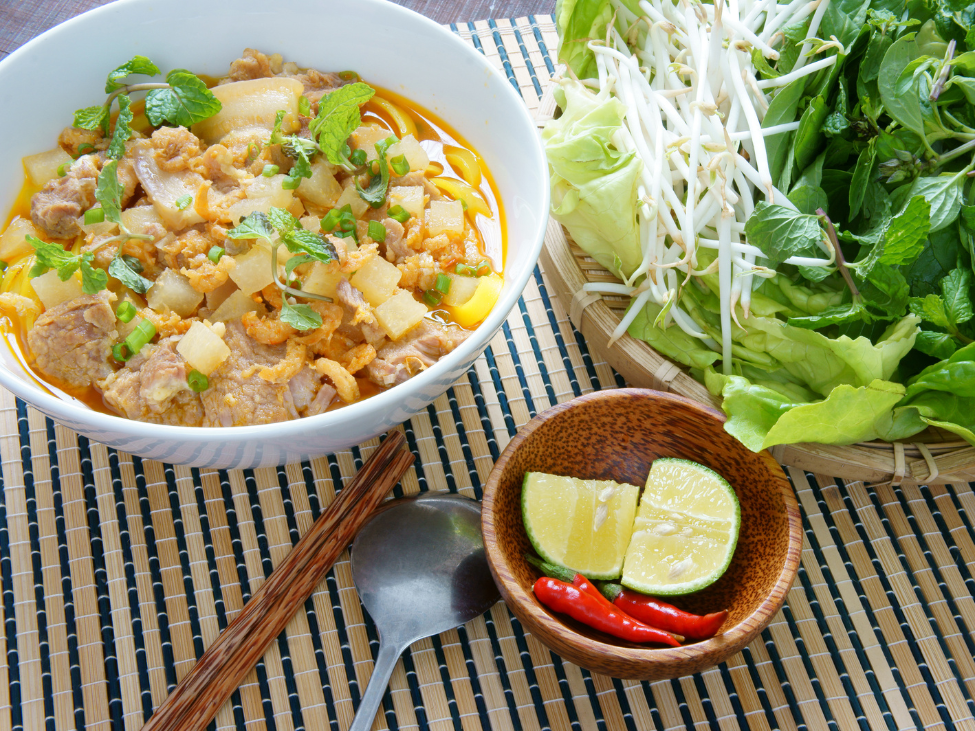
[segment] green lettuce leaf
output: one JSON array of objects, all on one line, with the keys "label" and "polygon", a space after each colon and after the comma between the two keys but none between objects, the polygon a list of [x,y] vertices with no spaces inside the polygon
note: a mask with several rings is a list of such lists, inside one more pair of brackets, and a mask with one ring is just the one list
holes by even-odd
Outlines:
[{"label": "green lettuce leaf", "polygon": [[589,40],[605,38],[607,24],[612,20],[614,13],[612,5],[608,0],[558,0],[555,13],[559,32],[558,59],[569,66],[578,78],[595,78],[597,74],[594,53],[586,47]]},{"label": "green lettuce leaf", "polygon": [[629,276],[643,260],[636,211],[638,185],[642,163],[634,154],[621,152],[611,142],[612,135],[622,126],[625,109],[621,103],[611,98],[600,99],[578,82],[566,79],[561,82],[563,116],[548,122],[542,134],[551,172],[552,216],[565,226],[577,244],[609,271],[620,271],[622,276]]}]

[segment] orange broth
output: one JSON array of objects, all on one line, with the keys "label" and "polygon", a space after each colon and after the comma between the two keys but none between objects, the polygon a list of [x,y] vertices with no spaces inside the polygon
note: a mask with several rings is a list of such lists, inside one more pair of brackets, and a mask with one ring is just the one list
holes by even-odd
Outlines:
[{"label": "orange broth", "polygon": [[[503,264],[506,252],[505,212],[491,174],[476,151],[452,128],[433,114],[395,92],[370,84],[377,92],[376,96],[390,102],[408,115],[417,129],[417,140],[439,143],[435,150],[426,150],[431,163],[444,169],[438,175],[464,180],[463,176],[450,165],[442,151],[445,145],[461,148],[472,153],[478,162],[482,180],[476,191],[484,198],[495,217],[488,219],[465,210],[465,218],[477,235],[481,251],[490,261],[495,272],[503,276]],[[33,368],[33,358],[27,345],[27,329],[18,315],[0,312],[0,335],[16,359],[27,367],[36,384],[49,393],[65,400],[76,400],[98,412],[119,415],[104,403],[102,396],[94,387],[72,388],[43,378]],[[31,197],[40,190],[31,183],[25,172],[25,181],[4,223],[2,234],[17,215],[30,220]],[[362,123],[379,124],[399,136],[397,124],[391,115],[376,102],[371,101],[362,106]],[[134,117],[130,128],[148,136],[153,130],[144,113],[144,102],[138,101],[132,105]],[[363,377],[356,376],[360,391],[360,401],[385,390]],[[450,314],[445,309],[434,309],[428,315],[441,322],[451,322]],[[327,410],[331,411],[348,405],[337,399]],[[27,261],[33,257],[26,257],[19,262]],[[212,79],[205,78],[209,86]]]}]

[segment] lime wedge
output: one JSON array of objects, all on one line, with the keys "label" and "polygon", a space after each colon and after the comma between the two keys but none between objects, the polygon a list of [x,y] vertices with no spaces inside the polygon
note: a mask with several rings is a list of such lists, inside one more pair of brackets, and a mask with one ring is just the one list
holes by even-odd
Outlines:
[{"label": "lime wedge", "polygon": [[540,473],[527,473],[524,479],[522,495],[523,520],[527,534],[536,551],[546,561],[564,566],[593,579],[614,579],[620,576],[625,551],[630,539],[639,491],[637,486],[608,481],[586,480]]},{"label": "lime wedge", "polygon": [[691,461],[672,458],[659,458],[653,462],[639,508],[625,559],[621,584],[631,589],[653,595],[679,595],[697,591],[716,581],[725,571],[730,563],[737,542],[740,523],[740,506],[734,491],[726,480],[709,468]]}]

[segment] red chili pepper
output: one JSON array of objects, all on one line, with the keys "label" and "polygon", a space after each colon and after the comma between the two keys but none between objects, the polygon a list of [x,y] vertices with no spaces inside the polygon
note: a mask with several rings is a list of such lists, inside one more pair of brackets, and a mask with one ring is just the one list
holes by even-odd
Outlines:
[{"label": "red chili pepper", "polygon": [[699,640],[707,639],[714,636],[727,617],[727,610],[703,615],[696,615],[679,609],[656,598],[628,590],[617,584],[607,583],[601,586],[606,597],[613,605],[629,615],[643,622],[668,631],[681,634],[690,639]]},{"label": "red chili pepper", "polygon": [[683,638],[668,632],[648,626],[628,616],[608,603],[602,602],[576,586],[548,577],[542,577],[534,584],[534,593],[543,604],[554,611],[566,614],[584,624],[618,638],[638,643],[655,643],[678,647]]}]

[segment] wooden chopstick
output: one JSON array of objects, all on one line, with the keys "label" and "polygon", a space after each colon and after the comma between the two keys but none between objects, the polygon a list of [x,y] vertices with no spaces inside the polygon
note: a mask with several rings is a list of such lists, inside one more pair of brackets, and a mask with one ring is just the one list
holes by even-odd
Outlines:
[{"label": "wooden chopstick", "polygon": [[264,653],[269,645],[283,630],[366,520],[413,462],[413,454],[401,450],[406,441],[401,431],[392,431],[366,462],[349,485],[345,487],[251,599],[235,619],[207,650],[190,672],[164,701],[145,725],[142,731],[199,731],[205,728]]}]

